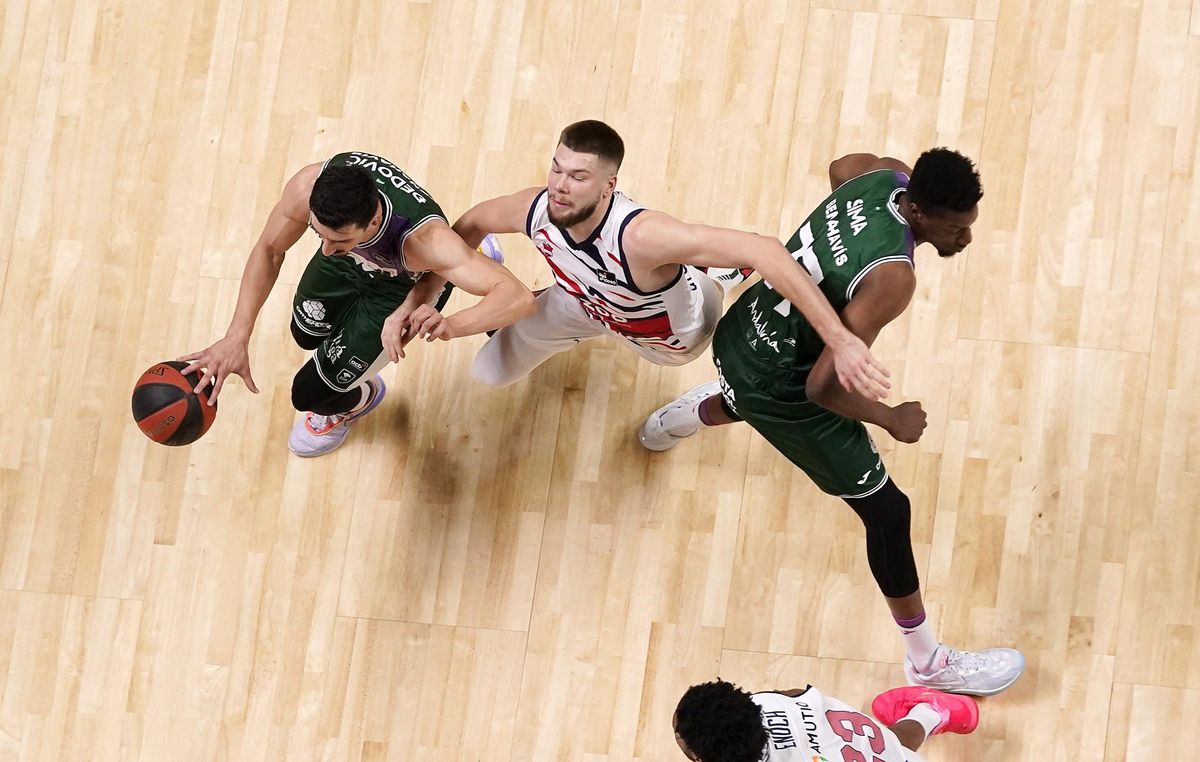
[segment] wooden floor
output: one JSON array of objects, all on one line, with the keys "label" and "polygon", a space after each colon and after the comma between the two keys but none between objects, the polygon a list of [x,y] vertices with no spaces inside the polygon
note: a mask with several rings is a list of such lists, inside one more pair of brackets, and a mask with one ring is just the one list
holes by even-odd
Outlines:
[{"label": "wooden floor", "polygon": [[[974,246],[952,261],[921,253],[915,305],[876,345],[895,375],[896,400],[922,399],[931,423],[920,444],[895,447],[880,433],[891,473],[914,500],[913,538],[930,610],[944,639],[962,647],[1016,645],[1028,656],[1028,674],[1006,694],[985,701],[976,734],[932,740],[928,760],[1195,759],[1200,737],[1200,205],[1200,0],[879,0],[620,2],[17,0],[0,4],[0,543],[0,760],[678,760],[669,718],[684,687],[720,675],[756,690],[813,684],[857,706],[901,681],[902,646],[868,572],[858,521],[743,426],[708,432],[664,455],[643,451],[634,435],[646,412],[714,372],[709,361],[660,369],[609,343],[586,344],[505,391],[486,391],[467,375],[479,337],[423,347],[385,372],[392,394],[335,455],[307,462],[287,455],[290,376],[305,357],[286,332],[292,290],[316,240],[298,244],[260,318],[250,354],[261,395],[230,384],[212,432],[190,449],[152,446],[131,423],[128,392],[143,367],[210,344],[228,326],[245,257],[285,179],[300,166],[348,148],[377,151],[406,167],[455,217],[475,201],[543,181],[558,129],[577,118],[603,117],[625,135],[628,151],[620,185],[639,202],[690,219],[787,235],[824,195],[826,163],[841,153],[866,150],[913,159],[923,148],[948,144],[979,160],[986,191]],[[524,239],[505,240],[512,269],[533,286],[548,284],[548,269]]]}]

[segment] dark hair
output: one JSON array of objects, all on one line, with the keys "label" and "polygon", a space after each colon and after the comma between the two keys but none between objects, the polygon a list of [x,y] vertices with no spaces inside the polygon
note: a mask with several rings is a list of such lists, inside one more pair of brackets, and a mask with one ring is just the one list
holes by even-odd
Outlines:
[{"label": "dark hair", "polygon": [[618,133],[611,127],[603,122],[595,120],[584,120],[569,125],[561,132],[559,142],[574,151],[596,155],[615,164],[618,170],[624,158],[624,144]]},{"label": "dark hair", "polygon": [[719,678],[715,681],[692,686],[684,694],[676,708],[676,731],[694,754],[703,762],[759,762],[769,738],[762,724],[761,709],[751,699],[751,694]]},{"label": "dark hair", "polygon": [[950,149],[939,147],[924,152],[918,159],[913,169],[907,191],[910,201],[927,214],[936,214],[940,212],[967,212],[975,207],[983,195],[980,178],[972,160]]},{"label": "dark hair", "polygon": [[329,166],[315,180],[309,200],[310,209],[320,223],[335,230],[351,225],[363,228],[368,227],[376,212],[379,204],[376,184],[370,172],[362,167],[350,166]]}]

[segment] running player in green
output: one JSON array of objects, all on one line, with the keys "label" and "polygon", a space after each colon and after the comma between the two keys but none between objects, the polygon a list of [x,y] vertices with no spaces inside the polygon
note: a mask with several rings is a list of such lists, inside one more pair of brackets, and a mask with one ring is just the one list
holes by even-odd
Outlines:
[{"label": "running player in green", "polygon": [[[191,362],[184,372],[205,368],[196,391],[212,383],[210,399],[215,401],[228,374],[240,375],[253,393],[258,391],[250,373],[248,343],[256,318],[279,274],[285,254],[310,227],[322,241],[296,287],[290,331],[298,345],[314,353],[294,376],[291,395],[294,408],[304,413],[289,435],[289,449],[305,458],[327,453],[345,441],[350,423],[377,407],[386,391],[379,369],[405,356],[403,346],[414,338],[446,340],[506,326],[532,312],[532,293],[501,264],[470,248],[450,227],[442,211],[429,193],[389,160],[364,152],[347,152],[301,169],[286,185],[246,263],[233,319],[225,336],[206,349],[180,358]],[[473,306],[445,318],[439,311],[449,297],[447,281],[483,299]],[[429,271],[441,277],[424,278]]]},{"label": "running player in green", "polygon": [[[891,482],[863,421],[880,426],[901,442],[917,442],[927,423],[919,401],[891,406],[842,391],[834,376],[830,354],[803,316],[764,280],[747,289],[717,325],[712,348],[719,380],[705,383],[651,414],[638,435],[647,449],[664,450],[705,427],[745,420],[812,479],[820,489],[847,502],[865,524],[869,565],[904,639],[907,653],[905,668],[910,682],[950,692],[990,695],[1008,688],[1024,670],[1024,658],[1014,649],[963,652],[940,644],[925,614],[910,538],[910,500]],[[915,290],[914,248],[931,242],[943,258],[955,255],[968,246],[983,189],[970,159],[940,147],[923,153],[912,170],[898,160],[854,153],[830,164],[831,193],[806,219],[787,244],[795,259],[805,266],[849,329],[870,346],[882,328],[905,310]]]}]

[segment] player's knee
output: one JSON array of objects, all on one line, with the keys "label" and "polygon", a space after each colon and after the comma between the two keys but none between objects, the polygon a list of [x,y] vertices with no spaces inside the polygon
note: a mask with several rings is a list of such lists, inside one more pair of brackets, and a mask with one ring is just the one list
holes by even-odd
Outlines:
[{"label": "player's knee", "polygon": [[321,409],[332,396],[338,392],[327,385],[316,370],[314,362],[310,360],[294,375],[291,393],[291,400],[294,408],[298,411],[313,411]]},{"label": "player's knee", "polygon": [[475,356],[472,364],[471,375],[476,381],[494,388],[500,388],[514,383],[520,376],[513,373],[506,368],[506,364],[503,360],[505,355],[503,345],[507,337],[505,329],[501,329],[488,340]]},{"label": "player's knee", "polygon": [[911,519],[911,500],[890,480],[875,493],[866,497],[848,499],[847,501],[868,529],[879,531],[884,536],[893,541],[908,539]]},{"label": "player's knee", "polygon": [[323,337],[311,335],[302,330],[294,318],[293,318],[290,324],[291,333],[296,343],[302,348],[308,350],[315,350],[324,341]]},{"label": "player's knee", "polygon": [[879,523],[889,535],[908,535],[910,530],[911,514],[911,502],[907,495],[897,488],[894,494],[880,512]]},{"label": "player's knee", "polygon": [[473,361],[471,372],[472,378],[481,383],[494,388],[504,387],[512,383],[515,379],[509,377],[503,370],[500,364],[482,356],[482,351]]}]

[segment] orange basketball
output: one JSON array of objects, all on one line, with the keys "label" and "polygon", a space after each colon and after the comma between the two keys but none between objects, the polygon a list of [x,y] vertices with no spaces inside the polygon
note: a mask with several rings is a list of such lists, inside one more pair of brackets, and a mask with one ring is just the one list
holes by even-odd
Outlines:
[{"label": "orange basketball", "polygon": [[176,361],[159,362],[146,370],[137,381],[132,396],[133,417],[144,434],[157,443],[173,446],[187,445],[197,440],[209,429],[216,416],[216,404],[209,406],[206,393],[196,394],[192,391],[201,379],[196,371],[183,376],[182,371],[188,364]]}]

